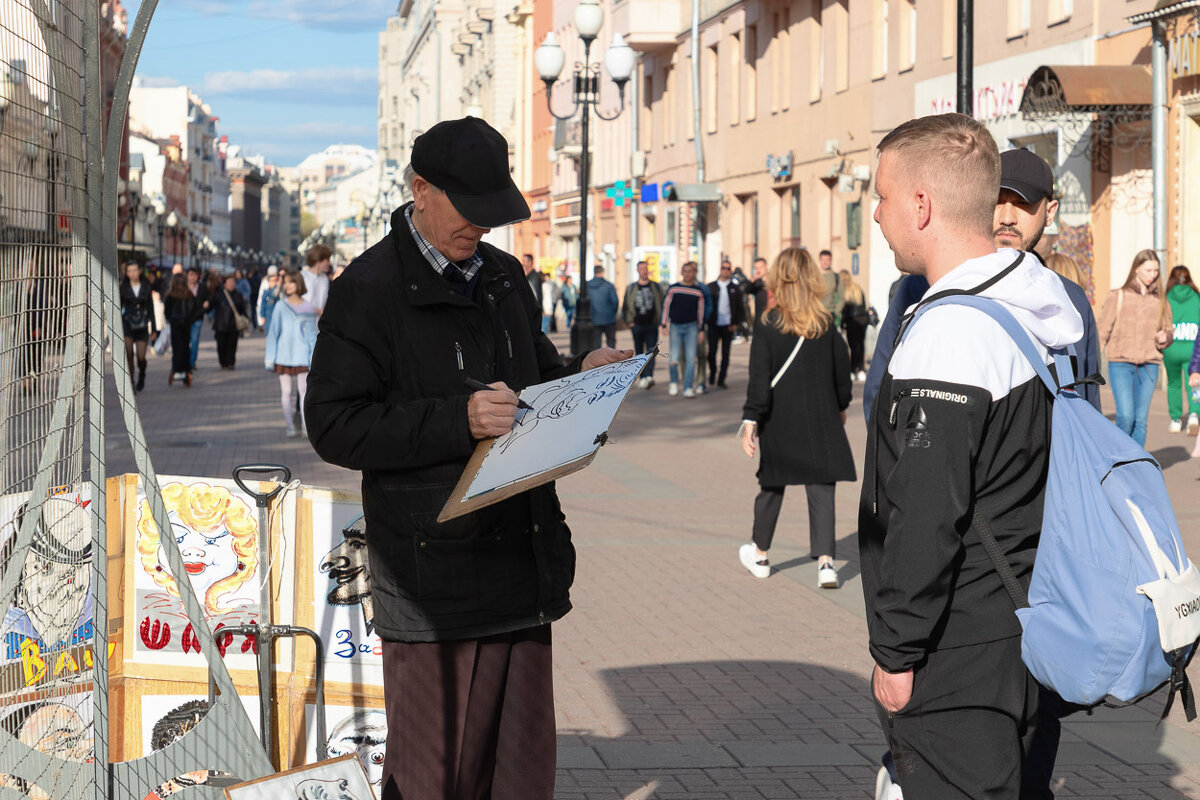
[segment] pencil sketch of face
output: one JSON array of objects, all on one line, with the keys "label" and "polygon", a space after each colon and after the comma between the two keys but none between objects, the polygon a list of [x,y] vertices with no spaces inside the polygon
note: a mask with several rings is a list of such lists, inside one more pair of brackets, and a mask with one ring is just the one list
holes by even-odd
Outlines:
[{"label": "pencil sketch of face", "polygon": [[[186,570],[199,597],[206,597],[209,590],[217,582],[235,574],[238,569],[238,557],[233,548],[233,539],[228,529],[222,525],[212,530],[200,532],[187,526],[172,513],[170,517],[172,532],[176,539]],[[159,564],[165,570],[170,570],[165,552],[159,549]]]},{"label": "pencil sketch of face", "polygon": [[[86,504],[64,498],[52,497],[43,502],[15,594],[15,605],[24,611],[44,644],[51,648],[67,641],[80,622],[86,606],[90,582],[91,558],[91,521],[85,510]],[[28,506],[22,506],[13,521],[14,537],[25,517]]]},{"label": "pencil sketch of face", "polygon": [[634,381],[639,373],[634,372],[626,368],[622,369],[620,363],[596,369],[587,402],[591,404],[605,397],[621,393]]},{"label": "pencil sketch of face", "polygon": [[361,800],[353,792],[349,791],[349,782],[344,779],[307,779],[300,782],[297,786],[296,800]]},{"label": "pencil sketch of face", "polygon": [[[74,762],[89,762],[93,755],[93,737],[91,731],[77,711],[64,704],[53,702],[45,702],[34,707],[16,729],[16,738],[23,743],[44,754]],[[15,714],[26,714],[26,709],[21,709]]]},{"label": "pencil sketch of face", "polygon": [[333,727],[327,743],[327,753],[330,758],[352,754],[357,755],[368,777],[369,782],[376,786],[382,785],[387,727],[386,714],[381,710],[359,709]]},{"label": "pencil sketch of face", "polygon": [[371,592],[371,578],[367,547],[365,518],[361,515],[342,529],[344,540],[325,554],[320,562],[320,570],[336,583],[327,595],[327,602],[332,605],[361,605],[368,632],[373,629],[373,608]]}]

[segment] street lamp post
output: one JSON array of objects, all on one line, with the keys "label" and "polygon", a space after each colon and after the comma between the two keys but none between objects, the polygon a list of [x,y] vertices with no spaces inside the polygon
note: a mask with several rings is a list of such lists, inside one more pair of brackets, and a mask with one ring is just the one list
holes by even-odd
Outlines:
[{"label": "street lamp post", "polygon": [[172,248],[173,252],[172,255],[178,257],[179,249],[179,237],[181,229],[181,220],[176,210],[172,209],[166,219],[166,226],[171,232]]},{"label": "street lamp post", "polygon": [[589,183],[589,118],[593,110],[601,120],[612,121],[624,111],[624,90],[634,68],[635,56],[620,34],[616,34],[604,60],[608,73],[618,89],[620,106],[614,114],[606,115],[595,109],[599,95],[599,64],[590,63],[590,48],[603,23],[603,12],[597,0],[582,0],[575,8],[573,17],[576,31],[583,44],[584,56],[582,63],[576,62],[573,71],[573,106],[569,114],[560,115],[553,110],[551,103],[551,90],[564,66],[565,57],[552,32],[548,32],[544,41],[535,54],[536,67],[546,87],[547,106],[553,117],[565,121],[581,110],[580,205],[580,265],[579,290],[575,318],[570,337],[571,352],[577,354],[593,347],[593,331],[587,287],[587,216]]}]

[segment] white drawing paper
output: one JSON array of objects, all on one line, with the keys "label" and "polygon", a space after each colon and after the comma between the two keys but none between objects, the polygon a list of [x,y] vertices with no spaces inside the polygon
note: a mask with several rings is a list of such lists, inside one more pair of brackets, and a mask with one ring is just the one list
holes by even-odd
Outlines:
[{"label": "white drawing paper", "polygon": [[[353,754],[357,756],[374,790],[378,793],[382,793],[383,767],[387,734],[386,712],[382,709],[337,705],[325,705],[327,759]],[[305,706],[306,758],[310,764],[316,760],[319,735],[316,729],[316,707],[310,703]]]},{"label": "white drawing paper", "polygon": [[527,388],[519,396],[533,408],[512,431],[494,441],[464,498],[469,499],[548,471],[588,456],[601,445],[600,436],[606,433],[630,386],[634,383],[650,356],[646,354]]},{"label": "white drawing paper", "polygon": [[225,793],[228,800],[374,800],[375,795],[357,759],[353,755],[291,770],[264,779],[226,788]]}]

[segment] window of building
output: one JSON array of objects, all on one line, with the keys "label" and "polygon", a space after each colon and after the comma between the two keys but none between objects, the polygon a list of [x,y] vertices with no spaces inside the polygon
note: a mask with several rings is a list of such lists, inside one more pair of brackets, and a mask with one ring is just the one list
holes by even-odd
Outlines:
[{"label": "window of building", "polygon": [[800,187],[797,185],[791,187],[788,193],[789,228],[791,240],[790,244],[797,247],[800,243],[801,233],[800,198]]},{"label": "window of building", "polygon": [[718,45],[713,45],[705,49],[704,91],[705,129],[708,133],[716,132],[718,116],[718,96],[719,54]]},{"label": "window of building", "polygon": [[888,34],[889,0],[872,0],[872,79],[880,79],[886,76],[888,69]]},{"label": "window of building", "polygon": [[1047,0],[1048,12],[1047,25],[1054,25],[1068,20],[1073,12],[1073,0]]},{"label": "window of building", "polygon": [[696,118],[694,105],[693,90],[694,72],[692,68],[693,63],[689,54],[687,61],[687,69],[684,77],[686,81],[686,92],[674,101],[681,104],[684,110],[684,123],[688,141],[694,139]]},{"label": "window of building", "polygon": [[676,246],[678,235],[678,213],[676,208],[672,207],[667,210],[666,215],[666,221],[664,227],[665,240],[664,244],[667,246]]},{"label": "window of building", "polygon": [[792,49],[790,40],[791,18],[790,8],[786,7],[781,9],[779,22],[780,26],[779,32],[780,46],[780,72],[779,76],[780,92],[780,106],[782,110],[786,110],[790,107],[791,71],[791,61]]},{"label": "window of building", "polygon": [[663,131],[664,146],[669,146],[675,144],[677,131],[677,112],[679,101],[676,91],[675,68],[667,67],[664,71],[665,93]]},{"label": "window of building", "polygon": [[901,0],[898,24],[898,70],[903,72],[913,68],[917,55],[916,0]]},{"label": "window of building", "polygon": [[824,82],[824,41],[822,29],[822,0],[811,0],[811,8],[809,17],[806,23],[808,30],[808,37],[810,83],[809,96],[810,102],[817,102],[821,99]]},{"label": "window of building", "polygon": [[836,0],[829,6],[832,16],[834,41],[835,75],[835,92],[845,91],[849,85],[849,29],[848,0]]},{"label": "window of building", "polygon": [[956,0],[942,0],[942,16],[941,55],[943,59],[953,58],[957,50],[957,9]]},{"label": "window of building", "polygon": [[740,122],[741,97],[742,39],[740,32],[736,32],[731,35],[728,50],[729,63],[728,72],[730,86],[729,91],[729,125],[736,125]]},{"label": "window of building", "polygon": [[653,148],[653,132],[654,128],[653,117],[655,110],[653,100],[653,73],[645,73],[642,82],[643,89],[642,94],[642,112],[639,116],[639,146],[641,150],[648,151]]},{"label": "window of building", "polygon": [[743,237],[743,257],[744,263],[750,264],[758,253],[758,241],[759,219],[758,201],[756,193],[738,196],[742,207]]},{"label": "window of building", "polygon": [[756,118],[757,110],[757,46],[757,26],[750,25],[745,30],[745,119],[750,122]]},{"label": "window of building", "polygon": [[1031,0],[1008,0],[1007,29],[1008,38],[1020,37],[1029,31],[1030,27],[1031,7]]}]

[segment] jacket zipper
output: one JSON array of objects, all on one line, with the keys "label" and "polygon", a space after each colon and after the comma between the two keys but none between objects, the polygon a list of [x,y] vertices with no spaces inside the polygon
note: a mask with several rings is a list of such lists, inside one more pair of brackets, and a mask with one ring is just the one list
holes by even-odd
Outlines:
[{"label": "jacket zipper", "polygon": [[456,355],[457,367],[460,372],[464,371],[463,353],[461,344],[457,341],[454,344]]},{"label": "jacket zipper", "polygon": [[507,329],[504,329],[504,333],[507,347],[508,357],[511,361],[513,357],[513,351],[511,339],[510,335]]}]

